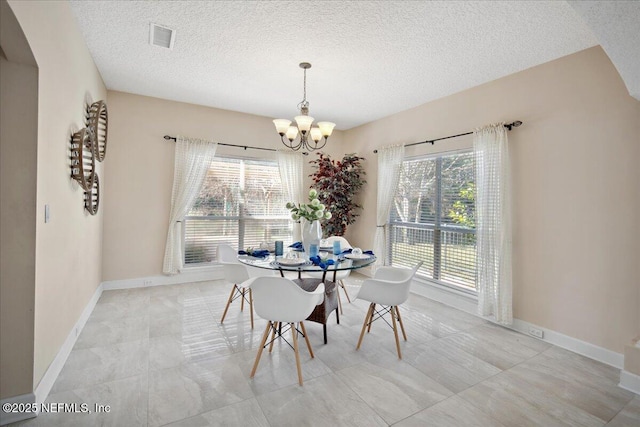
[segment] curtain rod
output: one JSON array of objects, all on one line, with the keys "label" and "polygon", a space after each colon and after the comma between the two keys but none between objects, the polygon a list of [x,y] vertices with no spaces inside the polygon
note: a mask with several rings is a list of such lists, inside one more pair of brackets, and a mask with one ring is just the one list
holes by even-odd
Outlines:
[{"label": "curtain rod", "polygon": [[[276,152],[278,150],[267,148],[251,146],[222,143],[217,143],[218,145],[234,147],[243,148],[244,150],[251,149],[261,150],[268,151]],[[177,141],[177,138],[165,134],[164,139],[167,140]],[[306,156],[309,153],[305,152],[301,153]]]},{"label": "curtain rod", "polygon": [[[410,144],[406,144],[405,147],[410,146],[418,145],[428,143],[434,145],[434,142],[437,141],[454,138],[467,135],[473,134],[473,132],[467,132],[459,134],[456,135],[448,136],[431,140],[427,140]],[[520,127],[524,122],[517,120],[511,123],[503,125],[509,131],[511,131],[513,127]],[[377,149],[372,152],[379,153]]]}]

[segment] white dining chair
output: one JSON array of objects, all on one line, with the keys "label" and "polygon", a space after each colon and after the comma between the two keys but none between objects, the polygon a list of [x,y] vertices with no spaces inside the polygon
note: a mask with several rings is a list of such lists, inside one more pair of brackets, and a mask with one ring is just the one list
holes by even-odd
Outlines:
[{"label": "white dining chair", "polygon": [[[335,271],[335,285],[342,289],[349,303],[351,303],[351,300],[348,294],[344,281],[350,274],[352,270]],[[352,249],[352,247],[346,238],[339,236],[331,236],[324,240],[327,242],[327,247],[332,246],[334,241],[340,241],[341,251],[348,249]],[[304,273],[311,277],[318,278],[322,278],[325,273],[319,272],[310,272]],[[329,267],[326,276],[326,280],[334,280],[334,274]],[[343,314],[343,310],[339,291],[338,290],[337,295],[340,314]]]},{"label": "white dining chair", "polygon": [[244,265],[238,262],[237,257],[237,253],[230,245],[222,244],[217,247],[217,262],[223,266],[223,272],[225,280],[234,284],[225,307],[220,323],[223,323],[229,308],[232,302],[239,298],[241,299],[241,303],[240,310],[243,312],[245,300],[249,305],[251,324],[251,329],[254,329],[253,304],[253,300],[251,290],[249,287],[250,283],[258,276],[251,277],[249,269]]},{"label": "white dining chair", "polygon": [[[405,342],[407,337],[398,306],[403,303],[408,299],[411,282],[417,271],[423,262],[419,262],[413,269],[393,267],[381,267],[376,270],[373,279],[365,279],[358,294],[357,299],[365,300],[370,302],[369,308],[366,315],[356,349],[359,349],[363,340],[365,331],[370,332],[372,323],[381,318],[386,321],[383,317],[386,313],[391,313],[392,327],[394,333],[398,357],[402,359],[397,327],[399,323]],[[380,310],[376,309],[376,305],[381,305]]]},{"label": "white dining chair", "polygon": [[[313,292],[306,292],[290,279],[279,277],[259,277],[254,279],[251,288],[254,299],[254,305],[257,315],[268,321],[263,335],[250,376],[250,378],[254,378],[264,348],[269,344],[269,353],[273,350],[274,339],[283,338],[283,333],[290,329],[292,337],[299,383],[303,386],[303,382],[298,345],[298,334],[303,334],[310,356],[314,358],[313,351],[307,335],[303,321],[313,312],[314,308],[324,300],[324,284],[320,283]],[[271,331],[271,341],[267,345],[267,340]]]}]

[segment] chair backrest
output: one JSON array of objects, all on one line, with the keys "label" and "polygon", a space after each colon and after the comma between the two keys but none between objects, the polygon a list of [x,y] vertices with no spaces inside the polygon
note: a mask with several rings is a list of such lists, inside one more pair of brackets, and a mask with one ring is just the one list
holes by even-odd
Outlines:
[{"label": "chair backrest", "polygon": [[421,261],[417,263],[412,269],[413,275],[412,273],[412,278],[414,277],[420,267],[421,267],[424,262],[425,261]]},{"label": "chair backrest", "polygon": [[217,262],[223,264],[228,263],[241,264],[245,269],[249,277],[271,276],[275,275],[275,271],[256,267],[252,266],[248,266],[240,263],[237,258],[237,252],[230,245],[224,244],[220,244],[217,248]]},{"label": "chair backrest", "polygon": [[316,290],[312,292],[308,292],[302,289],[289,278],[275,277],[261,277],[255,278],[250,287],[252,291],[254,309],[259,316],[270,321],[276,321],[290,323],[302,321],[307,318],[318,304],[322,303],[324,296],[324,284],[321,283]]},{"label": "chair backrest", "polygon": [[220,244],[217,248],[217,261],[223,263],[238,263],[237,258],[237,253],[230,245],[224,244]]},{"label": "chair backrest", "polygon": [[381,267],[377,269],[373,280],[365,280],[359,294],[359,298],[389,306],[396,306],[402,304],[408,299],[411,283],[417,271],[424,262],[420,262],[412,268],[385,267]]},{"label": "chair backrest", "polygon": [[222,262],[220,263],[223,267],[224,271],[224,279],[231,283],[239,285],[248,280],[250,276],[247,269],[244,264],[236,263]]}]

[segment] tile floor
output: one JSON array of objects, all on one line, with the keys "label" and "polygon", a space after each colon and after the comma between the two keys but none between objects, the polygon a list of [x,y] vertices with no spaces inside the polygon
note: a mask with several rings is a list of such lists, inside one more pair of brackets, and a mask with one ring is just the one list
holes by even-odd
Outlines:
[{"label": "tile floor", "polygon": [[[619,370],[512,331],[414,294],[401,310],[410,341],[402,342],[403,360],[397,358],[392,331],[377,321],[358,352],[355,348],[367,306],[363,301],[346,304],[338,326],[332,316],[329,327],[329,344],[323,345],[321,325],[305,323],[316,357],[312,360],[303,345],[301,353],[304,387],[298,386],[293,353],[285,343],[277,343],[272,354],[265,353],[254,379],[248,378],[266,322],[256,317],[255,329],[251,331],[248,313],[240,313],[238,302],[233,304],[223,325],[218,323],[231,286],[220,281],[104,292],[87,323],[46,401],[110,405],[110,413],[47,413],[15,425],[34,426],[342,426],[617,426],[640,426],[640,397],[618,387]],[[363,276],[353,275],[347,285],[351,295],[356,294]]]}]

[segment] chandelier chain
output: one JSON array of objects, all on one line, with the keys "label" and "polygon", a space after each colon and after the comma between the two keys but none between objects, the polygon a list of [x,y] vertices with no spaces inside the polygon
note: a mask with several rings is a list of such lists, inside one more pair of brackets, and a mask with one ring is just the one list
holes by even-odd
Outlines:
[{"label": "chandelier chain", "polygon": [[299,105],[299,107],[305,107],[307,106],[306,93],[306,74],[307,70],[305,67],[303,70],[304,74],[303,81],[303,99]]}]

